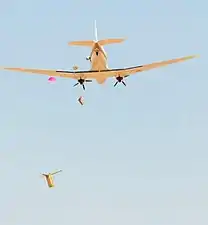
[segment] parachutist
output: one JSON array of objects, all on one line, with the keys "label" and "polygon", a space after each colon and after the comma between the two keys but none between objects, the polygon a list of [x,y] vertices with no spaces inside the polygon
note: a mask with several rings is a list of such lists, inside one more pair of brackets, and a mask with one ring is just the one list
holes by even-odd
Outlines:
[{"label": "parachutist", "polygon": [[78,100],[78,102],[82,105],[84,105],[84,99],[81,95]]}]

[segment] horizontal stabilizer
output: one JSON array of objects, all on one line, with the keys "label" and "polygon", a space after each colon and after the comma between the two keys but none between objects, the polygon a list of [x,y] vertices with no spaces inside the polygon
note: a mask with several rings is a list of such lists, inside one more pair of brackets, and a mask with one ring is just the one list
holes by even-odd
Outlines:
[{"label": "horizontal stabilizer", "polygon": [[92,47],[93,46],[95,42],[92,40],[87,40],[83,41],[73,41],[68,43],[69,45],[80,46],[85,46]]},{"label": "horizontal stabilizer", "polygon": [[[74,41],[67,43],[70,45],[78,46],[82,46],[93,47],[93,46],[96,42],[92,40],[87,40],[83,41]],[[102,39],[104,40],[99,40],[98,42],[101,46],[110,44],[114,44],[123,42],[126,39]]]},{"label": "horizontal stabilizer", "polygon": [[102,40],[98,41],[98,42],[101,46],[110,44],[114,44],[123,42],[125,39],[106,39]]}]

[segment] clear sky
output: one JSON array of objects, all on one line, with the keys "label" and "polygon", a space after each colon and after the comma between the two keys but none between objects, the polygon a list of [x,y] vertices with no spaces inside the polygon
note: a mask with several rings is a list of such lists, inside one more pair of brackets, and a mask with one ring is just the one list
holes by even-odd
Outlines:
[{"label": "clear sky", "polygon": [[[1,2],[0,13],[0,66],[54,69],[70,69],[76,64],[82,69],[89,69],[89,62],[84,59],[89,55],[89,48],[67,46],[68,41],[94,39],[93,23],[97,20],[98,38],[128,38],[123,44],[112,45],[105,48],[109,57],[109,66],[115,68],[138,65],[193,54],[200,54],[200,58],[134,75],[126,79],[127,87],[120,85],[113,87],[115,80],[110,78],[103,86],[94,82],[87,85],[85,94],[80,86],[73,88],[75,80],[65,79],[58,79],[55,85],[48,84],[46,76],[19,73],[7,71],[0,71],[0,102],[1,106],[0,133],[0,177],[1,181],[0,204],[0,224],[5,225],[125,225],[208,225],[208,182],[207,178],[208,164],[207,138],[208,126],[208,107],[207,103],[208,85],[207,63],[208,39],[207,24],[208,18],[206,1],[175,0],[139,1],[134,0],[122,1],[87,1],[10,0]],[[40,174],[44,172],[51,172],[61,168],[63,172],[55,177],[56,188],[49,190]],[[78,105],[77,99],[82,94],[85,99],[85,106]]]}]

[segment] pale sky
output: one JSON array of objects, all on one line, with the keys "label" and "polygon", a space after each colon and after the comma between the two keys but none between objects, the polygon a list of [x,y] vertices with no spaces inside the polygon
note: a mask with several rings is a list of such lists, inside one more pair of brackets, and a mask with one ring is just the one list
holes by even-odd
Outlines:
[{"label": "pale sky", "polygon": [[[81,86],[73,87],[76,81],[68,79],[57,79],[57,84],[49,85],[45,76],[5,71],[0,71],[1,135],[0,148],[1,191],[0,212],[0,224],[5,225],[169,225],[208,225],[208,145],[207,141],[208,125],[208,109],[207,98],[208,92],[207,53],[208,49],[207,12],[208,4],[203,0],[193,1],[184,0],[166,1],[162,0],[152,1],[79,1],[49,1],[10,0],[1,2],[0,15],[0,66],[54,69],[70,69],[77,64],[81,70],[89,69],[89,62],[84,59],[90,54],[90,49],[82,47],[69,47],[67,41],[94,39],[93,20],[97,20],[99,39],[108,38],[128,38],[124,43],[106,46],[110,67],[117,68],[132,66],[194,54],[200,54],[200,58],[134,75],[126,79],[127,87],[120,85],[114,88],[115,79],[109,79],[103,86],[94,82],[87,85],[84,93]],[[51,172],[61,168],[63,172],[55,176],[55,188],[49,190],[40,174],[44,172]],[[82,94],[85,100],[85,106],[78,105],[77,99]]]}]

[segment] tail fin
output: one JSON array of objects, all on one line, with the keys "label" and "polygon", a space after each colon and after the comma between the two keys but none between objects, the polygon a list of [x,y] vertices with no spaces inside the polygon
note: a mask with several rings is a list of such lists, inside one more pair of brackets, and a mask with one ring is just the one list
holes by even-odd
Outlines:
[{"label": "tail fin", "polygon": [[106,39],[98,41],[98,33],[96,20],[95,19],[94,25],[95,39],[95,41],[99,43],[102,47],[104,45],[111,44],[120,43],[124,41],[126,39]]},{"label": "tail fin", "polygon": [[94,25],[95,39],[96,42],[98,42],[98,38],[97,25],[96,20],[95,19]]}]

